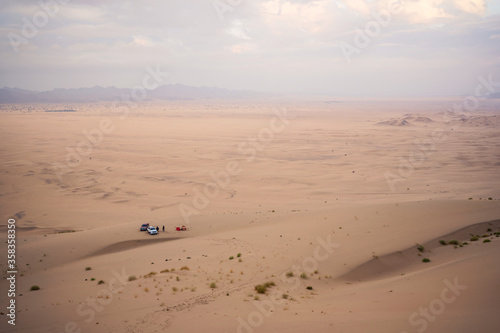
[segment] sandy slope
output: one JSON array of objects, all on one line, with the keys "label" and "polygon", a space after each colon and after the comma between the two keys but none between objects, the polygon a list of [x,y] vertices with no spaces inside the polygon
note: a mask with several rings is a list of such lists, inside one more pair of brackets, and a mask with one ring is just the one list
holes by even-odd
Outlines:
[{"label": "sandy slope", "polygon": [[[444,122],[438,114],[450,102],[436,101],[423,103],[297,103],[283,122],[282,131],[272,124],[274,103],[237,106],[224,104],[146,104],[123,120],[104,105],[84,106],[75,114],[1,112],[1,219],[16,218],[18,229],[18,314],[15,332],[201,332],[303,332],[311,329],[321,332],[443,332],[497,331],[500,306],[496,289],[500,275],[498,253],[500,240],[493,233],[499,230],[500,211],[498,129],[458,126]],[[85,136],[82,131],[95,129],[104,118],[117,126],[77,162],[59,178],[51,163],[65,163],[67,148],[76,149]],[[432,119],[411,127],[375,126],[384,119],[411,117]],[[439,239],[466,241],[472,234],[493,234],[459,248],[439,245]],[[166,227],[168,231],[153,237],[137,230],[143,221]],[[208,202],[197,201],[209,183],[223,184]],[[276,285],[265,294],[256,294],[254,286],[272,280]],[[238,163],[238,172],[226,179],[222,176],[231,161]],[[185,220],[179,209],[181,204],[198,210]],[[392,189],[387,182],[386,172],[400,176]],[[187,223],[189,232],[175,232],[174,226]],[[2,315],[1,332],[13,331]],[[5,271],[5,251],[1,252],[1,268]],[[403,161],[414,161],[410,168],[402,169]],[[37,292],[28,291],[34,283],[42,288]],[[424,159],[414,160],[418,152],[426,154]],[[422,254],[416,248],[417,242],[426,248]],[[436,130],[447,135],[436,140]],[[4,278],[0,284],[2,291],[8,287]],[[267,128],[268,140],[259,140]],[[432,260],[423,264],[422,257]]]}]

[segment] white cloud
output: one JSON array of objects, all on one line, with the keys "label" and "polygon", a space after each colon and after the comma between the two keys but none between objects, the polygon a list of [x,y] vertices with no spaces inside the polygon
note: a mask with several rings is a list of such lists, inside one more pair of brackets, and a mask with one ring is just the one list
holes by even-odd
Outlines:
[{"label": "white cloud", "polygon": [[261,12],[267,26],[271,32],[277,35],[282,35],[291,33],[294,31],[303,31],[309,34],[319,34],[325,31],[334,23],[335,17],[335,12],[331,9],[336,9],[329,0],[320,0],[305,2],[295,2],[279,0],[270,0],[262,2],[261,7]]},{"label": "white cloud", "polygon": [[230,52],[237,54],[252,53],[254,53],[257,49],[256,45],[253,43],[240,43],[234,45],[229,48]]},{"label": "white cloud", "polygon": [[353,10],[361,15],[365,16],[369,15],[370,11],[370,4],[367,2],[363,0],[349,0],[344,2],[344,5]]},{"label": "white cloud", "polygon": [[483,0],[455,0],[454,3],[456,7],[457,8],[465,12],[480,15],[484,15],[486,11],[486,2]]},{"label": "white cloud", "polygon": [[152,46],[155,44],[148,38],[143,36],[137,35],[133,36],[132,37],[133,41],[136,45],[141,46]]},{"label": "white cloud", "polygon": [[443,6],[443,0],[420,0],[418,1],[405,1],[402,6],[404,14],[407,18],[409,23],[413,24],[432,23],[438,19],[449,18],[454,16],[448,13],[447,14]]},{"label": "white cloud", "polygon": [[231,26],[227,31],[228,34],[239,39],[248,40],[252,39],[248,36],[247,31],[247,29],[243,23],[239,20],[234,20],[231,22]]},{"label": "white cloud", "polygon": [[105,14],[102,9],[96,7],[74,6],[62,6],[60,9],[60,15],[65,18],[74,21],[89,21],[96,22],[96,21],[100,22]]}]

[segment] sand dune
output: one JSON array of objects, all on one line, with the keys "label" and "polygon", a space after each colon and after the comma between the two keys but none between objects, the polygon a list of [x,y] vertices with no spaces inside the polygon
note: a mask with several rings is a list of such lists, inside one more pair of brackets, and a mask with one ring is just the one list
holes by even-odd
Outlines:
[{"label": "sand dune", "polygon": [[[289,103],[274,101],[244,104],[184,102],[144,103],[125,118],[106,104],[64,105],[28,105],[1,112],[0,193],[2,219],[16,218],[18,267],[16,299],[18,303],[16,328],[7,324],[5,309],[0,317],[1,332],[200,332],[302,332],[310,330],[321,332],[444,332],[498,332],[500,304],[495,289],[500,277],[498,253],[500,219],[498,128],[494,126],[459,126],[449,123],[451,101],[342,101],[331,103],[316,101]],[[412,117],[413,126],[374,126],[377,122]],[[137,229],[145,222],[167,229],[154,237]],[[494,117],[495,101],[489,101],[480,116]],[[97,134],[103,120],[115,126],[109,133]],[[46,109],[76,109],[72,113],[42,112]],[[0,265],[6,278],[6,252],[2,251]],[[265,293],[257,293],[255,286],[271,282]],[[99,142],[82,150],[88,138]],[[458,247],[438,243],[457,239]],[[188,225],[188,232],[175,231],[176,226]],[[0,283],[0,290],[9,289],[5,277]],[[41,286],[39,291],[29,291],[32,285]],[[0,227],[0,234],[7,235],[6,227]],[[470,242],[471,234],[482,236]]]},{"label": "sand dune", "polygon": [[[358,267],[341,277],[348,281],[365,281],[390,277],[413,272],[428,268],[426,265],[422,265],[423,258],[427,258],[433,262],[437,261],[441,265],[448,265],[450,262],[438,256],[443,255],[451,261],[462,260],[467,257],[476,255],[477,251],[462,251],[466,253],[457,254],[452,252],[449,248],[457,249],[466,246],[476,246],[482,243],[481,247],[491,245],[483,242],[486,240],[492,241],[500,235],[500,220],[495,221],[487,222],[471,225],[451,233],[439,237],[421,244],[417,244],[407,249],[380,256],[377,256],[368,262]],[[446,253],[444,246],[448,246]],[[453,244],[449,244],[450,240]]]},{"label": "sand dune", "polygon": [[176,237],[174,238],[161,238],[139,239],[133,240],[123,241],[109,245],[100,250],[97,251],[90,254],[89,257],[95,257],[104,255],[112,253],[120,252],[156,243],[160,243],[175,240],[180,238]]}]

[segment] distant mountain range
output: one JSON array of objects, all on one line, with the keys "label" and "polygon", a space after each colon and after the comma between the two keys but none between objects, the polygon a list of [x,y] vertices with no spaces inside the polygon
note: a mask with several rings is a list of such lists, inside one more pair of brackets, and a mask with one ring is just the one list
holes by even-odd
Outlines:
[{"label": "distant mountain range", "polygon": [[[102,87],[97,86],[90,88],[66,89],[56,89],[49,91],[40,92],[14,88],[5,87],[0,89],[0,104],[13,103],[58,103],[63,102],[84,103],[106,101],[120,101],[124,95],[131,96],[132,90],[113,87]],[[212,87],[195,87],[178,84],[161,86],[153,90],[148,90],[144,100],[188,100],[211,99],[245,99],[271,96],[268,94],[250,91],[244,91],[234,90]],[[139,92],[138,96],[143,97]],[[134,100],[130,96],[129,100]]]}]

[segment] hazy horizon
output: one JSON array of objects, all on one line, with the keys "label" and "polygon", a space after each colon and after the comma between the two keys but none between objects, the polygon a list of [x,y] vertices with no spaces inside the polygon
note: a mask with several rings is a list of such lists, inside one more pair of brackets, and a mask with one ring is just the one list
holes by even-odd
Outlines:
[{"label": "hazy horizon", "polygon": [[197,87],[201,86],[272,93],[296,93],[311,95],[385,97],[429,97],[471,95],[478,83],[478,77],[491,77],[494,82],[500,82],[500,2],[479,0],[433,0],[407,1],[381,0],[254,1],[216,0],[205,2],[190,0],[161,2],[152,0],[133,2],[109,1],[102,3],[90,1],[45,0],[0,3],[0,27],[3,37],[0,43],[0,86],[38,91],[48,91],[59,88],[117,87],[130,89],[144,84],[149,68],[162,73],[161,85],[180,84]]}]

